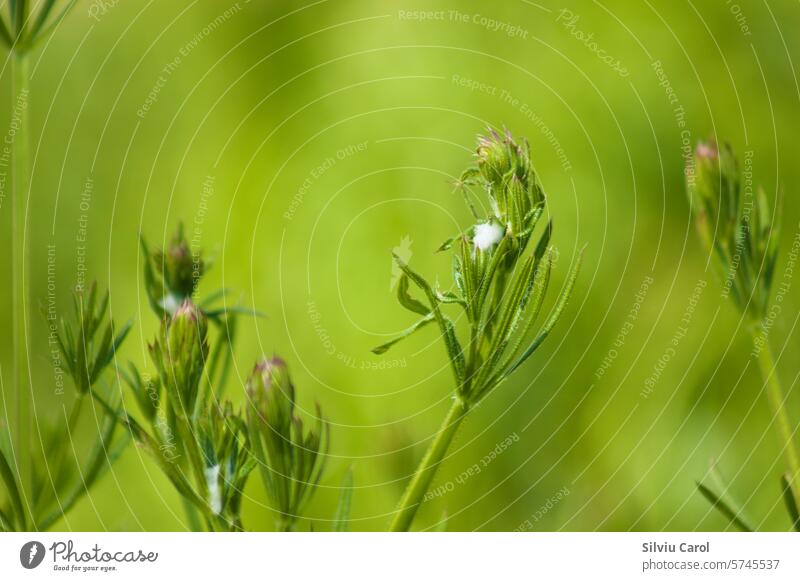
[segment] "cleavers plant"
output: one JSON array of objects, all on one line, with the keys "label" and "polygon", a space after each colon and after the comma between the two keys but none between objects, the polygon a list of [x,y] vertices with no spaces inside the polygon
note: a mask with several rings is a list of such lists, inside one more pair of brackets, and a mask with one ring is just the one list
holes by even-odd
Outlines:
[{"label": "cleavers plant", "polygon": [[[458,184],[477,223],[466,231],[444,242],[438,251],[452,251],[453,289],[442,289],[432,285],[395,255],[394,259],[403,273],[397,286],[400,305],[422,317],[397,339],[373,349],[374,353],[381,354],[405,337],[433,323],[442,335],[455,383],[453,403],[442,425],[404,493],[391,524],[392,531],[408,531],[425,494],[457,431],[468,412],[526,361],[549,335],[564,309],[574,287],[580,262],[579,256],[551,312],[539,329],[534,332],[534,327],[543,307],[556,254],[550,244],[552,221],[545,225],[535,244],[530,242],[545,210],[546,197],[532,165],[529,144],[516,142],[508,130],[501,134],[491,128],[487,135],[478,139],[475,163],[462,174]],[[468,340],[463,345],[453,321],[444,313],[444,305],[460,308],[468,327]],[[490,213],[480,216],[470,195],[473,187],[488,198]],[[412,297],[408,291],[411,283],[424,295],[424,302]]]},{"label": "cleavers plant", "polygon": [[26,0],[8,0],[8,14],[0,13],[0,41],[9,51],[12,79],[10,116],[17,127],[10,145],[12,159],[11,273],[10,285],[12,298],[11,312],[12,384],[16,392],[16,412],[15,439],[11,446],[17,469],[16,480],[24,500],[34,485],[34,459],[26,453],[33,444],[31,421],[33,390],[28,379],[28,330],[27,269],[28,253],[25,243],[25,234],[31,190],[31,175],[29,145],[29,109],[30,93],[29,52],[53,31],[74,6],[77,0],[45,0],[34,4]]},{"label": "cleavers plant", "polygon": [[303,422],[295,408],[295,389],[284,361],[277,357],[264,359],[255,366],[248,385],[248,394],[251,404],[248,410],[248,425],[252,450],[259,463],[263,482],[276,514],[276,528],[280,531],[293,531],[304,507],[318,484],[324,470],[327,447],[330,441],[329,428],[318,405],[316,411],[316,425],[305,431]]},{"label": "cleavers plant", "polygon": [[[724,296],[730,296],[741,315],[754,346],[753,354],[757,359],[785,459],[786,471],[780,478],[780,488],[793,528],[800,532],[800,490],[798,486],[800,463],[795,442],[796,425],[790,417],[768,339],[771,326],[770,301],[778,252],[779,228],[776,218],[779,212],[773,213],[763,188],[743,191],[738,163],[731,146],[710,141],[697,144],[692,162],[686,169],[688,195],[697,231],[709,254],[723,283]],[[712,462],[709,483],[698,483],[699,490],[736,528],[748,531],[754,529],[734,500],[716,464]]]},{"label": "cleavers plant", "polygon": [[[237,316],[257,313],[235,306],[213,306],[228,294],[223,289],[196,303],[192,302],[199,283],[209,264],[199,252],[192,252],[180,225],[166,249],[152,252],[142,239],[145,254],[144,278],[150,305],[161,321],[160,331],[148,350],[156,372],[154,378],[130,364],[123,377],[137,400],[142,421],[126,414],[122,419],[138,444],[150,454],[184,500],[188,521],[194,530],[244,530],[241,512],[244,487],[251,472],[258,466],[280,530],[294,530],[305,506],[322,476],[325,451],[321,449],[322,434],[326,430],[321,411],[317,406],[317,427],[306,432],[294,405],[294,388],[282,359],[275,358],[258,363],[248,383],[246,413],[238,412],[225,396],[235,349],[235,324]],[[215,348],[211,347],[209,322],[216,327]]]},{"label": "cleavers plant", "polygon": [[[111,320],[106,320],[108,308],[108,292],[98,300],[97,286],[93,283],[87,290],[77,290],[73,297],[73,321],[63,320],[55,334],[60,363],[71,378],[75,391],[63,423],[48,428],[44,423],[37,425],[38,444],[23,451],[30,463],[30,487],[24,486],[19,470],[12,470],[21,460],[16,453],[7,457],[0,447],[0,475],[10,500],[9,506],[0,507],[0,530],[46,530],[67,514],[119,457],[130,439],[116,428],[121,405],[111,406],[107,402],[111,389],[101,381],[105,371],[110,368],[117,351],[130,330],[130,322],[117,332]],[[99,422],[100,429],[94,436],[95,441],[87,457],[81,458],[72,442],[84,416]],[[86,414],[94,397],[104,404],[96,407],[93,414]]]}]

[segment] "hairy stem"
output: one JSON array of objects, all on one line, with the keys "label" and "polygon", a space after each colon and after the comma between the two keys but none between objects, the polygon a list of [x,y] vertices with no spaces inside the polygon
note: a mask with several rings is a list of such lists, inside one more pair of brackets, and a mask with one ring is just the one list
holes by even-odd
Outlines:
[{"label": "hairy stem", "polygon": [[397,532],[403,532],[408,531],[435,474],[466,414],[467,409],[462,401],[456,399],[449,411],[436,437],[427,451],[404,493],[399,506],[390,527],[390,531]]},{"label": "hairy stem", "polygon": [[24,499],[27,505],[25,490],[30,490],[31,478],[30,453],[30,415],[32,390],[27,376],[27,346],[26,333],[27,311],[25,270],[27,259],[25,235],[27,199],[30,189],[30,173],[28,149],[28,116],[27,105],[29,89],[28,60],[27,54],[13,51],[11,56],[12,66],[12,123],[16,120],[16,131],[11,142],[12,158],[12,225],[11,248],[12,262],[11,285],[12,289],[13,367],[13,385],[17,392],[17,416],[15,457]]},{"label": "hairy stem", "polygon": [[800,462],[794,440],[794,430],[785,403],[785,399],[779,378],[776,372],[774,360],[766,334],[759,330],[754,333],[754,340],[758,354],[759,367],[767,388],[767,395],[771,408],[776,420],[776,428],[781,441],[786,462],[795,496],[799,502],[797,490],[797,478],[800,473]]}]

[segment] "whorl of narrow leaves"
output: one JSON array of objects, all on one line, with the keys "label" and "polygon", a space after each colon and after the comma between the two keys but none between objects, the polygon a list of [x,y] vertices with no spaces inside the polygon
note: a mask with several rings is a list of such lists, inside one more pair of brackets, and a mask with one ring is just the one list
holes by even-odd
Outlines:
[{"label": "whorl of narrow leaves", "polygon": [[[253,469],[259,464],[268,494],[280,515],[279,526],[282,530],[292,530],[302,509],[322,476],[328,427],[318,409],[316,425],[306,430],[294,406],[294,388],[284,362],[278,358],[258,363],[248,383],[250,405],[247,414],[234,412],[230,403],[222,400],[233,361],[237,317],[242,314],[259,315],[253,311],[233,306],[210,308],[213,303],[226,297],[226,290],[220,290],[195,303],[193,297],[208,264],[197,251],[193,251],[179,226],[169,245],[162,250],[150,251],[143,237],[140,242],[145,255],[144,280],[151,306],[163,322],[158,335],[148,349],[158,374],[155,379],[140,373],[134,364],[122,375],[135,395],[142,414],[150,426],[146,428],[128,414],[124,421],[139,445],[152,455],[173,486],[204,519],[208,530],[242,530],[241,501],[246,481]],[[202,527],[193,511],[189,510],[190,523],[196,530]],[[217,334],[209,333],[209,322],[216,326]]]},{"label": "whorl of narrow leaves", "polygon": [[779,230],[777,222],[773,222],[773,212],[762,188],[742,190],[738,161],[730,145],[712,142],[699,143],[694,153],[693,164],[686,169],[687,189],[698,234],[709,252],[713,253],[724,285],[739,309],[757,321],[766,316],[777,257]]},{"label": "whorl of narrow leaves", "polygon": [[[527,360],[546,338],[559,318],[574,287],[580,262],[579,256],[551,313],[537,333],[532,332],[543,306],[553,265],[554,252],[550,245],[552,222],[546,225],[533,249],[529,243],[544,211],[545,197],[530,160],[530,148],[527,142],[517,143],[508,131],[501,135],[491,129],[487,136],[479,138],[475,164],[464,172],[459,182],[462,188],[477,187],[488,197],[491,214],[482,218],[465,232],[444,242],[437,251],[453,251],[453,291],[435,288],[396,255],[395,261],[402,272],[397,295],[401,306],[423,317],[397,338],[373,349],[374,354],[382,354],[402,339],[435,322],[443,338],[460,397],[465,404],[474,404]],[[470,326],[469,344],[462,345],[453,322],[444,312],[443,305],[458,305]],[[412,297],[408,291],[411,283],[423,293],[424,301]],[[475,214],[474,207],[465,192],[469,206]]]},{"label": "whorl of narrow leaves", "polygon": [[268,495],[277,513],[278,527],[283,530],[292,530],[305,505],[313,494],[324,470],[325,460],[330,439],[328,425],[317,405],[315,425],[306,430],[295,408],[295,389],[284,361],[277,357],[263,360],[256,365],[248,383],[248,394],[250,402],[248,413],[248,425],[252,451],[257,460]]},{"label": "whorl of narrow leaves", "polygon": [[0,39],[9,49],[19,53],[28,51],[55,29],[76,3],[76,0],[42,0],[38,2],[32,2],[28,0],[9,0],[8,5],[9,13],[8,18],[0,13]]},{"label": "whorl of narrow leaves", "polygon": [[[99,379],[104,370],[108,368],[130,329],[129,323],[118,334],[114,334],[112,321],[107,317],[108,297],[107,293],[98,301],[97,287],[93,283],[87,291],[74,294],[74,320],[62,322],[56,338],[63,364],[76,386],[76,392],[64,424],[54,428],[40,427],[41,442],[25,450],[32,463],[30,490],[25,488],[4,451],[0,448],[0,482],[6,491],[6,497],[0,504],[0,531],[47,530],[72,509],[75,505],[94,485],[102,475],[119,457],[128,441],[124,436],[116,437],[120,409],[110,406],[98,393]],[[78,453],[70,447],[73,441],[64,434],[65,429],[69,435],[79,428],[82,412],[87,410],[85,401],[97,400],[101,407],[94,409],[92,421],[97,433],[88,454]]]},{"label": "whorl of narrow leaves", "polygon": [[128,414],[123,421],[139,445],[152,455],[161,469],[179,493],[204,517],[210,530],[241,530],[241,497],[247,478],[256,464],[250,452],[247,426],[240,414],[234,412],[230,402],[221,402],[210,396],[213,390],[202,388],[207,384],[206,362],[209,358],[208,325],[207,317],[199,307],[187,299],[173,315],[164,317],[158,336],[148,348],[158,373],[156,380],[142,375],[133,364],[123,376],[136,397],[143,415],[150,425],[148,430]]},{"label": "whorl of narrow leaves", "polygon": [[198,422],[198,438],[203,457],[209,507],[214,515],[224,514],[239,515],[241,507],[241,501],[245,483],[256,462],[248,451],[247,427],[244,421],[238,414],[234,413],[230,402],[226,402],[221,406],[214,405]]},{"label": "whorl of narrow leaves", "polygon": [[62,321],[60,330],[57,335],[58,346],[67,369],[79,393],[86,394],[97,381],[101,373],[111,362],[115,354],[127,335],[131,327],[130,321],[115,335],[113,323],[110,318],[106,320],[109,296],[107,291],[98,303],[97,283],[92,283],[87,292],[79,291],[73,295],[74,321]]}]

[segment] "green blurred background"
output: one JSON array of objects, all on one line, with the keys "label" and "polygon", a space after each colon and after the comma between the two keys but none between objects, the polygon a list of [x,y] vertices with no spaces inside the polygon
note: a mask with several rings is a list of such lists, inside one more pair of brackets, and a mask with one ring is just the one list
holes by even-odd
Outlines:
[{"label": "green blurred background", "polygon": [[[103,9],[84,0],[32,59],[33,194],[28,207],[32,311],[46,300],[48,245],[55,245],[58,306],[66,313],[77,274],[80,218],[87,215],[88,275],[110,289],[114,318],[136,320],[120,359],[142,363],[157,325],[145,302],[138,235],[163,246],[180,220],[215,259],[201,293],[223,286],[234,289],[241,303],[267,313],[266,319],[243,322],[231,397],[243,403],[242,386],[257,356],[278,353],[288,360],[305,409],[318,399],[332,423],[331,458],[322,488],[307,511],[316,529],[328,530],[343,473],[352,465],[355,475],[354,530],[381,530],[448,407],[452,387],[442,344],[430,328],[378,358],[368,350],[414,321],[393,298],[391,250],[400,246],[418,271],[448,281],[449,260],[432,252],[446,238],[470,225],[470,214],[448,183],[470,163],[476,135],[492,124],[529,138],[550,205],[560,255],[555,282],[560,285],[580,246],[588,245],[576,295],[556,333],[519,372],[471,413],[433,485],[441,494],[423,505],[415,527],[434,527],[446,514],[448,530],[717,530],[727,525],[694,489],[715,457],[752,520],[768,530],[789,528],[777,490],[782,463],[758,373],[737,311],[723,297],[691,225],[683,183],[683,145],[714,135],[753,155],[753,176],[773,199],[781,190],[784,250],[798,231],[798,82],[793,63],[800,60],[798,4],[787,0],[761,4],[670,2],[475,2],[275,1],[106,2]],[[71,530],[184,530],[178,496],[148,458],[133,447],[59,528]],[[31,343],[37,422],[57,422],[71,394],[54,395],[44,320],[33,314]],[[793,389],[798,373],[797,293],[793,287],[771,337],[795,419],[800,415],[800,401]],[[268,530],[273,522],[257,475],[248,485],[244,526]],[[10,245],[10,203],[0,205],[3,249]],[[0,350],[6,387],[10,381],[9,331]],[[0,72],[3,102],[11,103],[9,63]],[[681,321],[700,281],[707,281],[688,323]],[[509,437],[512,443],[484,467],[479,461]],[[10,330],[9,307],[0,310],[0,328]],[[9,107],[2,108],[0,127],[9,127]],[[8,252],[2,252],[2,272],[10,272]],[[10,304],[10,289],[4,285],[1,304]],[[80,206],[90,180],[90,204]],[[476,461],[481,470],[463,478]],[[417,11],[441,11],[422,19]]]}]

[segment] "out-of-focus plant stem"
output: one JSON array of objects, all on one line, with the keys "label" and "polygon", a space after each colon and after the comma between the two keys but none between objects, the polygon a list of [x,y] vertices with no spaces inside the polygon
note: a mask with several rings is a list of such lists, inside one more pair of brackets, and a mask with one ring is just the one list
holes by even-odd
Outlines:
[{"label": "out-of-focus plant stem", "polygon": [[404,493],[397,511],[390,527],[391,532],[403,532],[408,531],[435,474],[466,414],[467,409],[463,402],[456,398],[442,425],[436,437],[429,448]]},{"label": "out-of-focus plant stem", "polygon": [[28,57],[25,52],[12,51],[12,118],[17,116],[17,127],[12,142],[12,240],[11,244],[12,264],[13,372],[13,385],[17,392],[17,438],[15,456],[23,492],[30,489],[31,468],[29,459],[30,435],[30,419],[32,390],[28,379],[26,326],[27,322],[26,279],[27,248],[25,243],[26,227],[27,197],[30,191],[30,175],[28,137],[28,110],[27,103],[29,90]]},{"label": "out-of-focus plant stem", "polygon": [[182,497],[182,500],[187,519],[191,532],[203,532],[203,527],[197,509],[188,499]]},{"label": "out-of-focus plant stem", "polygon": [[761,373],[766,384],[768,400],[776,421],[776,428],[783,447],[783,452],[789,473],[790,481],[796,501],[800,502],[800,496],[797,491],[798,483],[797,479],[800,474],[800,462],[794,440],[794,430],[785,403],[785,398],[781,384],[778,377],[774,360],[766,334],[761,330],[756,330],[754,334],[754,340],[758,354],[758,362]]}]

